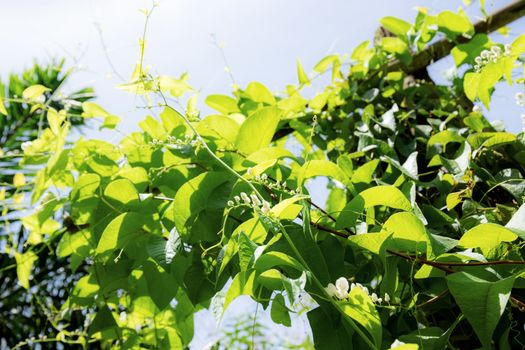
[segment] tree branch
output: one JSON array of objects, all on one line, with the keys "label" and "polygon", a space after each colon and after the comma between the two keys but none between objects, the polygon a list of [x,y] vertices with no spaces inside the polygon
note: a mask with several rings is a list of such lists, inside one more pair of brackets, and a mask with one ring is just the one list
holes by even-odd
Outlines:
[{"label": "tree branch", "polygon": [[[413,55],[411,64],[407,67],[398,60],[391,61],[388,65],[387,70],[390,71],[401,69],[408,74],[412,74],[425,68],[434,62],[450,54],[451,50],[455,47],[457,43],[464,43],[471,40],[462,36],[458,36],[456,44],[446,39],[442,39],[430,45],[425,49]],[[498,10],[489,16],[486,20],[478,22],[474,24],[475,33],[480,34],[482,33],[487,34],[491,33],[504,26],[522,17],[525,15],[525,0],[520,0]]]}]

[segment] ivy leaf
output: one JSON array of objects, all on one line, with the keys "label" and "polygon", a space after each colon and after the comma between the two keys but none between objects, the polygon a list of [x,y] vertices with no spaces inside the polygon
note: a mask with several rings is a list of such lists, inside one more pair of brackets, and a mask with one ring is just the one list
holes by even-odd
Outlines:
[{"label": "ivy leaf", "polygon": [[274,322],[289,327],[291,326],[291,321],[289,313],[283,295],[279,293],[280,294],[276,294],[272,302],[271,311],[271,317]]},{"label": "ivy leaf", "polygon": [[453,296],[461,310],[469,321],[485,349],[491,349],[491,343],[492,335],[507,304],[514,281],[514,277],[510,277],[494,282],[486,281],[465,272],[457,272],[446,277],[448,286]]},{"label": "ivy leaf", "polygon": [[240,129],[235,144],[239,151],[248,155],[269,145],[277,128],[280,119],[280,115],[277,108],[273,107],[265,107],[254,112],[245,120]]}]

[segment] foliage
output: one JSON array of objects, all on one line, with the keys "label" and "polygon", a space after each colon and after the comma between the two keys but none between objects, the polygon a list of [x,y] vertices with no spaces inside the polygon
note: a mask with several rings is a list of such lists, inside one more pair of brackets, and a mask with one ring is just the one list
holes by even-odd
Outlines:
[{"label": "foliage", "polygon": [[[22,227],[37,229],[37,221],[28,218],[19,220],[27,206],[26,197],[31,190],[30,181],[38,168],[30,165],[22,167],[18,165],[23,155],[22,148],[38,137],[39,131],[49,127],[42,105],[59,110],[67,109],[72,125],[79,126],[84,124],[85,119],[81,117],[81,104],[93,97],[93,91],[88,88],[69,94],[64,93],[62,88],[72,72],[64,70],[64,60],[43,65],[35,63],[32,68],[26,70],[20,74],[10,74],[5,84],[0,81],[0,99],[10,103],[0,105],[0,165],[0,207],[2,211],[0,218],[4,224],[0,226],[0,282],[2,286],[0,300],[0,339],[3,344],[14,344],[23,339],[46,334],[51,336],[54,330],[46,325],[52,320],[50,313],[60,307],[67,299],[67,292],[79,277],[75,274],[71,274],[67,269],[67,262],[55,258],[56,243],[52,241],[40,242],[31,241],[32,251],[24,254],[25,246],[30,230]],[[57,222],[50,221],[38,228],[46,232],[51,232],[61,225]],[[29,269],[25,270],[25,266],[33,266],[33,279],[29,290]],[[41,105],[29,100],[31,98],[40,98]],[[39,88],[43,93],[42,97],[35,96]]]},{"label": "foliage", "polygon": [[[406,349],[478,348],[515,348],[524,343],[523,240],[525,236],[525,135],[505,132],[499,123],[490,123],[473,103],[479,100],[488,108],[496,84],[502,80],[523,85],[523,78],[513,78],[514,68],[523,69],[520,57],[525,51],[523,35],[507,46],[491,42],[485,34],[475,34],[473,25],[463,11],[431,15],[421,8],[413,25],[390,16],[381,22],[392,35],[359,45],[348,59],[334,54],[321,59],[310,76],[299,63],[297,85],[288,85],[284,93],[274,94],[258,81],[235,89],[232,96],[212,95],[204,101],[218,113],[201,117],[195,107],[195,95],[189,98],[186,111],[178,111],[169,104],[167,95],[177,98],[193,93],[186,77],[151,76],[143,67],[143,52],[130,82],[121,88],[147,97],[162,113],[139,122],[142,131],[129,134],[117,146],[101,140],[81,140],[68,147],[64,141],[69,129],[66,114],[48,109],[49,126],[24,153],[24,164],[44,164],[34,180],[32,204],[40,204],[30,217],[36,224],[28,230],[31,237],[17,267],[20,282],[29,283],[37,243],[58,241],[57,257],[68,260],[72,272],[85,265],[85,272],[60,309],[62,326],[56,340],[85,346],[93,342],[104,348],[185,348],[194,334],[193,314],[211,306],[219,315],[238,295],[248,295],[271,312],[274,323],[289,324],[289,313],[300,293],[307,293],[317,304],[307,313],[317,349],[385,349],[404,341]],[[449,85],[438,85],[428,79],[406,75],[402,68],[389,69],[392,58],[409,67],[413,56],[439,35],[453,42],[462,38],[452,51],[458,71]],[[326,209],[312,202],[305,184],[315,177],[329,178]],[[333,77],[330,85],[310,98],[302,91],[316,76],[327,71]],[[60,215],[75,225],[42,231],[46,222]],[[111,116],[95,104],[85,104],[85,117]],[[77,328],[65,323],[79,311],[85,316],[85,324]]]}]

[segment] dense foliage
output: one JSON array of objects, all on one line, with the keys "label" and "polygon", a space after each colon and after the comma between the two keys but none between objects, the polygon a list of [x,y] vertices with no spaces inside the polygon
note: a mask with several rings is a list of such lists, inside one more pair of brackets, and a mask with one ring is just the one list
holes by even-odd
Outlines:
[{"label": "dense foliage", "polygon": [[[358,46],[348,58],[330,54],[313,67],[315,76],[331,71],[331,84],[308,100],[303,92],[313,78],[298,64],[298,83],[275,95],[258,81],[234,90],[232,96],[210,95],[204,100],[217,114],[201,116],[196,108],[196,98],[184,75],[179,78],[149,75],[141,57],[130,82],[120,87],[132,93],[146,96],[158,117],[149,116],[139,123],[142,131],[129,134],[117,146],[101,140],[81,139],[69,147],[65,142],[70,126],[69,114],[41,104],[34,108],[46,109],[49,126],[24,151],[24,164],[43,164],[33,181],[32,204],[36,204],[23,253],[17,253],[17,272],[21,285],[29,289],[38,244],[58,241],[57,258],[68,260],[72,274],[82,266],[85,272],[51,320],[59,342],[113,348],[186,348],[194,334],[193,313],[209,307],[219,316],[238,295],[248,295],[270,311],[273,321],[288,326],[299,295],[308,294],[314,306],[307,313],[317,349],[385,349],[396,346],[407,349],[480,348],[516,349],[525,344],[524,318],[525,160],[525,135],[506,132],[499,123],[490,123],[472,102],[480,101],[488,109],[495,84],[502,80],[523,85],[521,56],[525,51],[525,35],[505,46],[476,31],[463,11],[431,15],[421,8],[413,25],[391,16],[381,21],[387,35],[376,38],[374,47],[367,41]],[[456,44],[451,52],[458,70],[449,85],[436,85],[425,72],[405,73],[415,55],[440,36]],[[327,204],[313,203],[304,184],[314,177],[327,177]],[[104,118],[106,124],[114,125],[119,119],[92,102],[83,103],[84,118]],[[189,94],[186,111],[171,107],[171,98],[179,99]],[[74,328],[68,320],[79,313],[86,321]],[[73,224],[55,227],[58,216]]]},{"label": "dense foliage", "polygon": [[[29,166],[20,167],[19,162],[23,156],[22,145],[38,137],[40,132],[49,126],[46,117],[46,111],[25,100],[24,90],[32,86],[46,86],[45,93],[46,106],[61,110],[67,108],[72,124],[78,127],[84,124],[85,119],[80,116],[82,103],[94,97],[92,89],[87,88],[71,93],[65,93],[63,87],[73,71],[64,69],[64,61],[60,60],[44,65],[35,63],[32,67],[19,74],[10,74],[5,82],[0,82],[0,99],[8,99],[12,102],[1,110],[0,121],[0,220],[6,224],[0,225],[0,330],[0,349],[7,344],[13,345],[21,340],[37,335],[44,330],[49,335],[55,334],[46,328],[49,321],[49,310],[58,308],[67,300],[67,292],[81,275],[71,274],[67,267],[67,261],[56,259],[54,253],[57,245],[52,242],[31,242],[33,252],[36,258],[33,270],[33,282],[30,290],[26,289],[29,284],[21,285],[17,275],[17,264],[20,260],[18,254],[23,252],[25,243],[28,239],[27,233],[32,230],[32,222],[27,220],[19,221],[28,205],[25,199],[31,190],[31,184],[24,179],[34,177],[36,168]],[[60,227],[59,223],[42,228],[44,233],[50,233]],[[22,223],[29,229],[24,231]]]}]

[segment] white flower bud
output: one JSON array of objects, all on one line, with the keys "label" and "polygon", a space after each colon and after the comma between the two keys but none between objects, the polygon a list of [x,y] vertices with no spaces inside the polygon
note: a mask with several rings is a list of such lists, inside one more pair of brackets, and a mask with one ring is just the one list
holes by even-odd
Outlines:
[{"label": "white flower bud", "polygon": [[478,64],[481,64],[482,62],[482,58],[478,56],[478,57],[475,58],[475,62]]},{"label": "white flower bud", "polygon": [[241,192],[240,195],[245,204],[249,204],[251,203],[250,199],[246,193],[245,192]]},{"label": "white flower bud", "polygon": [[236,204],[240,204],[241,200],[239,196],[234,196],[234,201],[235,199]]},{"label": "white flower bud", "polygon": [[483,50],[480,55],[483,58],[489,58],[490,54],[491,53],[487,50]]},{"label": "white flower bud", "polygon": [[396,339],[392,344],[391,343],[390,349],[393,349],[399,347],[403,345],[405,345],[405,343]]},{"label": "white flower bud", "polygon": [[336,296],[340,299],[344,299],[348,297],[349,289],[349,284],[348,280],[344,277],[340,277],[340,278],[336,280],[335,287],[336,285],[337,292]]},{"label": "white flower bud", "polygon": [[254,206],[260,206],[261,204],[261,203],[259,199],[256,194],[251,194],[250,197],[252,202]]},{"label": "white flower bud", "polygon": [[251,167],[246,170],[247,175],[251,176],[252,174],[252,168]]},{"label": "white flower bud", "polygon": [[24,151],[32,145],[32,142],[30,141],[25,141],[27,142],[23,142],[21,145],[21,149]]},{"label": "white flower bud", "polygon": [[370,296],[373,303],[377,303],[378,301],[378,297],[376,293],[372,293],[371,296]]},{"label": "white flower bud", "polygon": [[330,283],[329,283],[325,289],[325,290],[330,297],[332,297],[336,296],[337,292],[338,292],[336,286],[334,284]]},{"label": "white flower bud", "polygon": [[228,206],[230,207],[234,206],[234,202],[231,200],[230,199],[227,203]]},{"label": "white flower bud", "polygon": [[391,302],[390,301],[390,297],[388,293],[385,293],[384,297],[384,301],[387,303]]},{"label": "white flower bud", "polygon": [[492,46],[491,49],[491,50],[494,54],[499,55],[501,52],[501,48],[499,46],[495,45],[496,46]]},{"label": "white flower bud", "polygon": [[261,210],[263,214],[268,214],[266,213],[270,212],[271,208],[270,203],[266,201],[263,201],[261,208]]},{"label": "white flower bud", "polygon": [[477,105],[475,105],[472,110],[472,112],[476,113],[480,113],[481,112],[481,108]]}]

